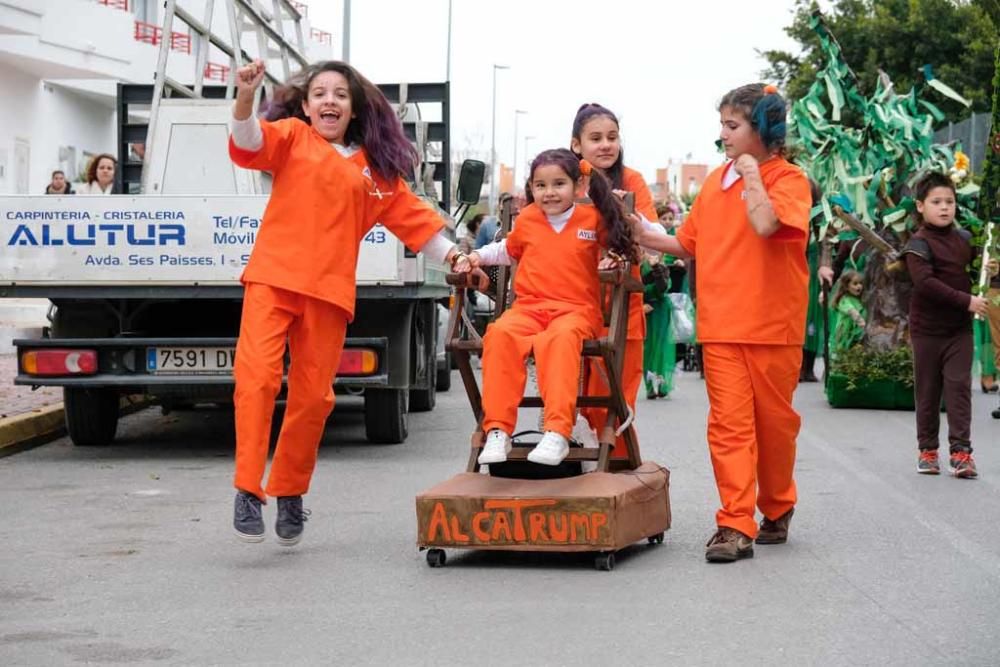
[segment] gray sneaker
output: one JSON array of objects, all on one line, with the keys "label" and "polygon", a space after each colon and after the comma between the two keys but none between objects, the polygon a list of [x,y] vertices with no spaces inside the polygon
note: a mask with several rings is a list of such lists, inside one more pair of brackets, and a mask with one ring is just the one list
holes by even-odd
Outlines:
[{"label": "gray sneaker", "polygon": [[263,541],[265,530],[260,499],[254,495],[243,491],[238,491],[235,498],[234,509],[234,529],[237,537],[244,542],[257,543]]},{"label": "gray sneaker", "polygon": [[277,518],[275,528],[278,543],[283,546],[295,546],[301,539],[305,522],[310,514],[310,510],[302,509],[302,496],[291,496],[287,497],[278,497],[277,502]]}]

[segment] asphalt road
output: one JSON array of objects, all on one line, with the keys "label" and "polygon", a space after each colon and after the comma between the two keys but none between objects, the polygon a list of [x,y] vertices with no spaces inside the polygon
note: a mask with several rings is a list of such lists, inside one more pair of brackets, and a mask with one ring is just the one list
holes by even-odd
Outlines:
[{"label": "asphalt road", "polygon": [[[828,409],[818,385],[804,385],[795,398],[804,419],[797,472],[801,497],[787,546],[757,546],[755,559],[713,566],[702,558],[718,501],[703,436],[707,403],[699,379],[684,375],[670,401],[640,402],[639,428],[644,457],[671,467],[674,525],[662,546],[636,546],[620,556],[614,572],[597,572],[588,556],[450,552],[447,568],[431,570],[415,547],[414,494],[463,468],[472,420],[456,377],[455,389],[440,396],[435,412],[410,416],[411,437],[403,446],[373,446],[363,441],[363,415],[346,403],[327,432],[307,506],[313,510],[304,542],[295,549],[238,543],[231,535],[232,413],[212,409],[163,415],[151,409],[123,420],[115,447],[76,449],[65,439],[0,460],[0,665],[111,664],[575,665],[692,664],[884,665],[1000,665],[1000,422],[988,417],[997,398],[975,394],[973,430],[981,478],[974,481],[916,475],[913,413]],[[265,509],[271,532],[273,505]]]}]

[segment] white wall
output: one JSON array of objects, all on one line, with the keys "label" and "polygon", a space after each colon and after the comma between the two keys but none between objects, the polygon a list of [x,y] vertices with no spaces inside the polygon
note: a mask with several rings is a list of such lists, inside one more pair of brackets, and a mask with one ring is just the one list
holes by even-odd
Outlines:
[{"label": "white wall", "polygon": [[36,78],[8,67],[0,66],[0,89],[3,99],[17,102],[0,104],[0,163],[6,153],[4,175],[0,180],[0,194],[15,194],[16,176],[14,166],[15,143],[17,139],[28,140],[30,148],[29,180],[29,193],[42,193],[49,181],[52,169],[62,168],[67,170],[67,177],[74,179],[76,168],[60,162],[60,147],[75,147],[78,162],[82,159],[83,153],[115,152],[115,126],[114,111],[100,104],[44,83]]},{"label": "white wall", "polygon": [[[64,168],[71,180],[77,176],[84,153],[115,152],[116,131],[114,113],[105,94],[104,104],[58,85],[59,81],[103,79],[151,83],[159,49],[132,39],[135,15],[100,5],[93,0],[0,0],[0,45],[0,182],[0,194],[16,193],[15,145],[18,138],[29,141],[28,190],[33,193],[43,191],[53,169]],[[195,56],[172,52],[167,75],[182,82],[190,82],[194,73]],[[332,45],[321,45],[309,38],[309,23],[303,24],[310,60],[332,58]],[[25,24],[26,34],[9,25],[22,3],[31,8],[35,19]],[[217,2],[213,22],[215,29],[228,37],[228,27],[222,2]],[[72,165],[60,160],[60,148],[75,148],[77,158]],[[200,18],[202,0],[180,0]],[[155,10],[159,0],[137,0],[145,7]],[[218,53],[211,55],[210,60],[228,64]],[[56,80],[57,85],[45,84],[45,78]],[[281,69],[272,62],[276,74]],[[254,43],[244,35],[245,42]]]}]

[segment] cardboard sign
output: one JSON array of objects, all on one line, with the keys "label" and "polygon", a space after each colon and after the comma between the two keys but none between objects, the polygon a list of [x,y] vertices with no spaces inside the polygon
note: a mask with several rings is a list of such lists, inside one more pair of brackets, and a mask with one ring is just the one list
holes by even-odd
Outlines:
[{"label": "cardboard sign", "polygon": [[670,527],[669,470],[648,461],[635,470],[618,473],[589,473],[570,478],[547,480],[532,480],[497,478],[478,473],[461,473],[418,495],[416,499],[418,546],[512,550],[569,551],[616,550],[666,530]]},{"label": "cardboard sign", "polygon": [[606,546],[611,544],[611,533],[609,527],[611,503],[608,498],[596,498],[591,501],[533,498],[529,499],[446,499],[432,502],[426,522],[424,539],[427,544],[479,547],[523,545],[555,546],[572,545]]}]

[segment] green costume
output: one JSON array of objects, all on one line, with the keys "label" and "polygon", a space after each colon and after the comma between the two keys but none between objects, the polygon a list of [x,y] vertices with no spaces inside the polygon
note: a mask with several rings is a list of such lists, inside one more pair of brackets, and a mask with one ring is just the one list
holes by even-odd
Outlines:
[{"label": "green costume", "polygon": [[824,329],[822,306],[819,300],[821,290],[818,275],[820,248],[818,243],[811,241],[807,248],[807,258],[809,274],[809,281],[808,292],[809,298],[806,319],[806,336],[803,346],[804,350],[810,353],[815,357],[823,353]]},{"label": "green costume", "polygon": [[850,294],[843,294],[840,298],[836,308],[831,313],[831,327],[834,332],[830,347],[832,356],[836,356],[837,352],[846,350],[860,342],[864,335],[864,329],[858,325],[850,315],[851,310],[855,311],[863,320],[866,316],[865,308],[860,299]]},{"label": "green costume", "polygon": [[[662,282],[658,285],[650,279],[653,265],[647,261],[643,261],[640,268],[644,286],[644,303],[652,305],[652,311],[646,314],[646,335],[643,351],[643,368],[647,398],[666,397],[672,390],[676,355],[676,351],[671,329],[672,304],[667,295],[667,290]],[[666,277],[668,286],[670,277]]]},{"label": "green costume", "polygon": [[980,376],[991,376],[996,375],[997,371],[995,364],[993,345],[991,338],[989,326],[989,322],[985,320],[975,319],[973,327],[975,352],[974,355],[974,362],[979,361],[979,372]]}]

